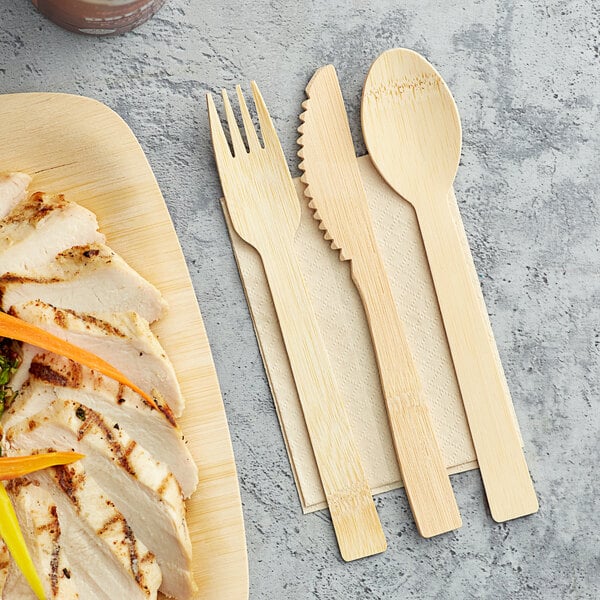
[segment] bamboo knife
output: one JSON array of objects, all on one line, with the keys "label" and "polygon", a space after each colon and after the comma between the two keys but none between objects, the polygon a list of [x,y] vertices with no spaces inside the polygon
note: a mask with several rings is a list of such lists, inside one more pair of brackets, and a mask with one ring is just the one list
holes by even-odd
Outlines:
[{"label": "bamboo knife", "polygon": [[423,537],[430,537],[461,527],[461,519],[450,482],[433,429],[429,412],[401,321],[399,317],[381,256],[374,235],[366,197],[359,170],[340,87],[334,67],[330,65],[317,70],[306,89],[308,99],[302,104],[305,111],[300,117],[303,122],[299,129],[300,156],[306,195],[322,230],[334,249],[340,250],[340,260],[350,260],[352,278],[360,294],[369,324],[396,453],[406,492],[418,530]]}]

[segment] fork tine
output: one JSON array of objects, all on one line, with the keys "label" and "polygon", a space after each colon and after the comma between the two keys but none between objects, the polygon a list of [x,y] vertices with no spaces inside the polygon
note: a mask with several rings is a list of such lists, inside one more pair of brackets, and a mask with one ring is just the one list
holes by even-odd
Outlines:
[{"label": "fork tine", "polygon": [[260,150],[261,146],[251,117],[249,112],[240,86],[237,84],[236,89],[241,111],[244,128],[250,150]]},{"label": "fork tine", "polygon": [[247,152],[234,114],[226,91],[224,88],[222,94],[226,116],[234,150],[234,156],[238,156]]},{"label": "fork tine", "polygon": [[278,136],[261,93],[255,81],[251,81],[251,86],[254,100],[256,107],[261,129],[263,140],[266,146],[267,144],[279,146],[280,145]]},{"label": "fork tine", "polygon": [[232,157],[230,148],[221,124],[219,116],[211,94],[207,93],[207,101],[209,117],[209,124],[216,161],[218,166],[220,162],[231,159]]}]

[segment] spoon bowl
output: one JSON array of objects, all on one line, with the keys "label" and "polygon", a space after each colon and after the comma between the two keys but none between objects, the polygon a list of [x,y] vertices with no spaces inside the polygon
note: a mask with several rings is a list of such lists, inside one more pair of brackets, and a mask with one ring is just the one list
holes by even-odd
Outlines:
[{"label": "spoon bowl", "polygon": [[362,102],[362,122],[365,141],[371,157],[384,178],[399,194],[412,203],[418,202],[424,194],[429,197],[447,193],[453,183],[460,159],[462,136],[459,114],[450,91],[441,77],[431,64],[416,52],[405,49],[394,49],[383,53],[372,65],[365,83]]}]

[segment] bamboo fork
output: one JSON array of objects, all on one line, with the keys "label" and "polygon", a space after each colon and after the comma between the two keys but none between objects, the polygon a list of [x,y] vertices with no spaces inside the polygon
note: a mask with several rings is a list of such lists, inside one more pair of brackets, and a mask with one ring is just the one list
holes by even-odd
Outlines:
[{"label": "bamboo fork", "polygon": [[226,92],[223,90],[223,101],[233,148],[231,152],[211,95],[207,95],[210,128],[215,155],[227,207],[236,232],[260,254],[266,274],[302,407],[308,431],[342,557],[347,561],[382,552],[386,549],[386,542],[351,430],[342,397],[339,393],[302,274],[293,249],[293,240],[300,223],[301,207],[274,127],[257,85],[252,81],[252,89],[264,145],[260,144],[240,87],[237,91],[246,139],[249,147],[247,151]]}]

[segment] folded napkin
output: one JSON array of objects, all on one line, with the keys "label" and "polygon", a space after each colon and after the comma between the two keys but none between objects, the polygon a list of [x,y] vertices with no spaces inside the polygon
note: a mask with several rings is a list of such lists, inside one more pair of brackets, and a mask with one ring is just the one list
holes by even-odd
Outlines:
[{"label": "folded napkin", "polygon": [[[422,383],[443,457],[451,474],[477,468],[476,458],[448,345],[415,213],[411,205],[400,198],[380,177],[367,156],[358,159],[373,221],[374,230],[390,280],[392,289]],[[401,480],[394,451],[367,322],[359,296],[350,276],[350,262],[340,262],[338,252],[332,250],[319,229],[303,196],[302,184],[295,180],[302,207],[301,224],[295,240],[295,247],[340,390],[343,397],[368,480],[374,494],[401,487]],[[223,203],[230,235],[290,460],[303,510],[309,512],[326,507],[326,503],[292,374],[260,257],[256,251],[236,234]],[[464,237],[465,254],[470,254]],[[460,216],[457,209],[454,217],[459,221]]]}]

